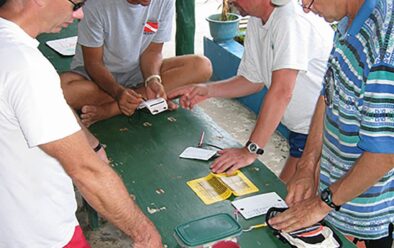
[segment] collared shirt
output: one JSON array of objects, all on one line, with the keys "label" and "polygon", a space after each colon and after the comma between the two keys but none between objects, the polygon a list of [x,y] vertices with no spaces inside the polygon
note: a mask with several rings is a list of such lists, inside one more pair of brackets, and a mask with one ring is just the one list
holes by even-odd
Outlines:
[{"label": "collared shirt", "polygon": [[[326,107],[326,114],[324,122],[324,138],[321,165],[321,177],[320,190],[324,189],[346,175],[355,164],[357,160],[364,152],[394,154],[394,69],[393,0],[366,0],[347,31],[341,27],[347,27],[347,18],[341,22],[334,41],[334,47],[330,56],[328,70],[332,72],[331,79],[325,81],[330,90],[322,92],[329,98],[330,105]],[[391,170],[376,183],[358,197],[343,205],[340,211],[333,211],[325,218],[343,232],[364,239],[378,239],[388,235],[388,224],[394,222],[394,170]],[[381,165],[376,164],[376,169]]]}]

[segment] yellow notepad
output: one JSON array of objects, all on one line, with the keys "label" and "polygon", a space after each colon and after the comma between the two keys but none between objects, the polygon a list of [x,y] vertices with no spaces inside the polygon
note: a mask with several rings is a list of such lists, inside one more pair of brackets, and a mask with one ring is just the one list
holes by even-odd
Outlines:
[{"label": "yellow notepad", "polygon": [[192,180],[187,183],[192,189],[201,199],[207,205],[224,200],[228,198],[233,194],[236,196],[246,195],[247,194],[257,192],[259,191],[257,187],[240,171],[236,171],[233,175],[229,176],[224,173],[218,174],[210,173],[205,177]]}]

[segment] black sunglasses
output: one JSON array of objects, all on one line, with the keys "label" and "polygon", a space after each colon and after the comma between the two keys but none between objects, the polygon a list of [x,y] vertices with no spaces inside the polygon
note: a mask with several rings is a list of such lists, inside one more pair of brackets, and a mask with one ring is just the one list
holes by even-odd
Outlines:
[{"label": "black sunglasses", "polygon": [[301,6],[301,7],[305,9],[310,10],[315,0],[312,0],[308,5],[304,5],[301,0],[300,4]]},{"label": "black sunglasses", "polygon": [[73,11],[77,11],[79,9],[84,6],[85,2],[86,1],[83,1],[76,3],[71,0],[68,0],[69,2],[73,4]]}]

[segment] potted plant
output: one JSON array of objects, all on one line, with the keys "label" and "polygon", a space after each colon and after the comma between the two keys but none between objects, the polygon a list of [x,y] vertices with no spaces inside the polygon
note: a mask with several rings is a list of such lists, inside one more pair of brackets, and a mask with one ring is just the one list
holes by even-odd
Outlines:
[{"label": "potted plant", "polygon": [[231,13],[230,8],[230,4],[229,6],[228,0],[223,0],[221,5],[222,9],[221,13],[217,14],[213,14],[206,18],[209,24],[211,36],[215,42],[221,42],[233,39],[237,35],[239,22],[241,18],[238,14]]}]

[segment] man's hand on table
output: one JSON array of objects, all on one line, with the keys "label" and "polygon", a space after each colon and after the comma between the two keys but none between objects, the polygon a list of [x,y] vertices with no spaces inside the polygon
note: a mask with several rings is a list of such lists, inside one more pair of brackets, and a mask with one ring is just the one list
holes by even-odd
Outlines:
[{"label": "man's hand on table", "polygon": [[287,205],[291,206],[296,203],[309,198],[315,195],[317,190],[315,183],[315,172],[309,169],[305,168],[297,168],[297,169],[294,175],[291,179],[287,184],[287,189],[288,193],[285,200]]},{"label": "man's hand on table", "polygon": [[211,170],[215,173],[221,173],[225,172],[230,175],[234,173],[237,170],[244,167],[249,165],[255,161],[258,155],[250,153],[246,148],[231,148],[229,149],[225,149],[217,152],[221,156],[213,162],[211,166]]},{"label": "man's hand on table", "polygon": [[131,116],[135,111],[139,105],[143,100],[142,96],[134,91],[126,88],[120,93],[120,95],[117,100],[120,111],[127,116]]},{"label": "man's hand on table", "polygon": [[322,220],[332,209],[325,203],[321,200],[319,196],[314,196],[310,198],[294,204],[286,211],[272,218],[268,223],[275,229],[287,232],[291,232],[301,228],[304,228],[312,225]]}]

